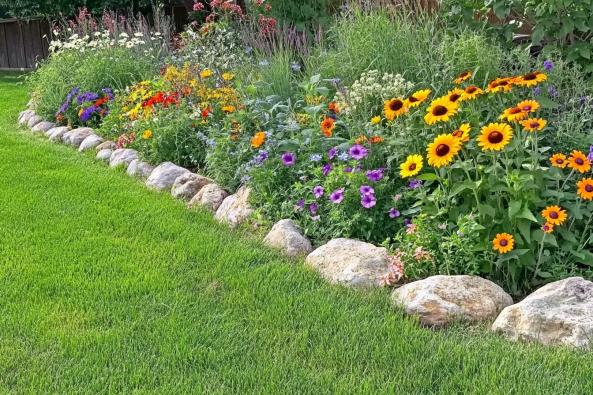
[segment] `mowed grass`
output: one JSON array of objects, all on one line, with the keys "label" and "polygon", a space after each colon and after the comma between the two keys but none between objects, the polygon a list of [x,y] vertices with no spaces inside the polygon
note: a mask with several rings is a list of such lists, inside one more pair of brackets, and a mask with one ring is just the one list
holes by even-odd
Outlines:
[{"label": "mowed grass", "polygon": [[148,191],[141,183],[65,146],[55,144],[16,128],[16,116],[28,100],[24,87],[15,85],[16,77],[5,74],[0,77],[0,319],[0,393],[5,394],[290,394],[584,394],[593,393],[593,357],[590,352],[512,343],[488,331],[486,326],[478,328],[458,327],[440,331],[428,330],[393,310],[386,289],[364,294],[329,285],[300,263],[293,263],[261,245],[259,239],[218,225],[209,213],[189,209],[166,194]]}]

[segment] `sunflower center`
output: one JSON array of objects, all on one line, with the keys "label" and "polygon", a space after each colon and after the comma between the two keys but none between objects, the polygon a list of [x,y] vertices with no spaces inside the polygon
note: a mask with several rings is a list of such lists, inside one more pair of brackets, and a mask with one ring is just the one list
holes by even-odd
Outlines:
[{"label": "sunflower center", "polygon": [[515,108],[511,108],[509,111],[509,114],[516,114],[522,112],[522,110],[520,108],[516,107]]},{"label": "sunflower center", "polygon": [[451,100],[451,102],[455,102],[462,96],[456,93],[455,93],[453,94],[449,97],[450,102]]},{"label": "sunflower center", "polygon": [[414,171],[416,169],[417,165],[414,163],[413,163],[409,165],[408,170],[410,171]]},{"label": "sunflower center", "polygon": [[586,185],[585,188],[585,190],[589,193],[593,192],[593,185]]},{"label": "sunflower center", "polygon": [[414,103],[419,101],[420,100],[414,97],[415,96],[410,96],[408,99],[408,100],[410,103]]},{"label": "sunflower center", "polygon": [[535,80],[537,77],[538,76],[534,73],[530,73],[526,74],[523,78],[525,80]]},{"label": "sunflower center", "polygon": [[582,158],[576,158],[575,161],[576,164],[580,166],[584,165],[584,162]]},{"label": "sunflower center", "polygon": [[530,122],[530,126],[531,128],[535,128],[539,127],[539,123],[537,122],[532,122],[531,124]]},{"label": "sunflower center", "polygon": [[488,141],[492,144],[497,144],[501,142],[502,142],[504,137],[502,133],[498,131],[492,131],[488,136]]},{"label": "sunflower center", "polygon": [[460,130],[456,130],[451,134],[455,137],[460,138],[463,136],[463,132]]},{"label": "sunflower center", "polygon": [[435,151],[438,156],[441,157],[445,156],[446,155],[450,152],[450,148],[448,145],[444,144],[439,144],[441,145],[438,145]]},{"label": "sunflower center", "polygon": [[403,107],[403,103],[401,100],[397,99],[396,100],[392,100],[389,104],[389,108],[393,111],[398,111]]},{"label": "sunflower center", "polygon": [[490,88],[495,88],[499,86],[500,85],[496,82],[491,82],[490,86],[492,87]]},{"label": "sunflower center", "polygon": [[508,84],[508,82],[506,81],[502,81],[498,84],[501,86],[507,86]]},{"label": "sunflower center", "polygon": [[500,245],[504,247],[508,245],[508,241],[505,239],[504,239],[500,241]]},{"label": "sunflower center", "polygon": [[531,111],[532,107],[531,105],[527,105],[523,107],[523,111],[525,111],[526,112]]},{"label": "sunflower center", "polygon": [[554,211],[555,212],[552,212],[549,214],[550,218],[555,219],[556,219],[560,216],[559,215],[558,213]]},{"label": "sunflower center", "polygon": [[562,159],[556,159],[556,163],[559,164],[563,164],[564,162],[564,160]]},{"label": "sunflower center", "polygon": [[448,109],[444,106],[440,105],[436,105],[438,106],[435,106],[432,113],[436,116],[441,116],[445,115],[448,111]]},{"label": "sunflower center", "polygon": [[469,94],[471,94],[477,91],[477,88],[475,86],[471,86],[467,88],[466,88],[465,92]]}]

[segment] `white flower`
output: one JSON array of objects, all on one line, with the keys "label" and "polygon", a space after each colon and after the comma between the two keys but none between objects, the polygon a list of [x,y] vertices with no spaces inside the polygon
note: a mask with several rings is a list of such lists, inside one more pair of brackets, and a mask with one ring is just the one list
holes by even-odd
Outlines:
[{"label": "white flower", "polygon": [[143,33],[141,32],[137,32],[133,34],[135,35],[133,36],[139,37],[143,37]]},{"label": "white flower", "polygon": [[126,47],[129,48],[130,48],[134,47],[134,43],[130,41],[126,43]]},{"label": "white flower", "polygon": [[159,36],[162,34],[159,32],[155,32],[154,34],[155,36]]},{"label": "white flower", "polygon": [[101,35],[101,32],[98,31],[94,33],[94,37],[95,36],[97,37]]},{"label": "white flower", "polygon": [[120,32],[120,37],[128,38],[129,37],[127,33],[123,32],[121,34]]},{"label": "white flower", "polygon": [[75,40],[79,37],[77,36],[79,35],[75,34],[73,35],[68,39],[71,40]]},{"label": "white flower", "polygon": [[53,34],[57,36],[58,34],[59,36],[59,31],[57,30],[53,30]]}]

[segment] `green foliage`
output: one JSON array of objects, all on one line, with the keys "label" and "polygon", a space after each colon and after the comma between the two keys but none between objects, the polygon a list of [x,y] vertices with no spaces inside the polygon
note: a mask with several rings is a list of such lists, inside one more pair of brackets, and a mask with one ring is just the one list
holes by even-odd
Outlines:
[{"label": "green foliage", "polygon": [[105,9],[114,11],[119,10],[136,12],[150,12],[152,6],[155,2],[148,0],[47,0],[43,1],[31,0],[0,0],[0,5],[6,8],[11,17],[26,18],[40,16],[58,16],[56,15],[70,16],[76,14],[79,8],[86,7],[88,11],[95,15],[100,15]]},{"label": "green foliage", "polygon": [[298,31],[307,31],[311,33],[321,26],[325,28],[329,26],[332,20],[328,12],[328,8],[331,2],[327,0],[268,0],[266,4],[270,4],[272,8],[271,13],[278,21],[280,25],[284,24],[296,27]]}]

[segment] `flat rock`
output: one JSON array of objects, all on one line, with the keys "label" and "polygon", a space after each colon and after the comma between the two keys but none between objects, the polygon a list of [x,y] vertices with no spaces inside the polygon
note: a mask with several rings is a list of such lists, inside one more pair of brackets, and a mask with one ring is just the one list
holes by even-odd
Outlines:
[{"label": "flat rock", "polygon": [[42,121],[33,126],[32,131],[35,132],[44,132],[44,133],[51,129],[55,127],[55,124],[51,122],[43,121]]},{"label": "flat rock", "polygon": [[67,143],[76,147],[79,147],[86,138],[93,134],[93,129],[84,127],[82,128],[78,128],[73,130],[71,135]]},{"label": "flat rock", "polygon": [[41,117],[37,115],[34,115],[30,117],[27,123],[28,128],[32,128],[37,124],[43,121]]},{"label": "flat rock", "polygon": [[164,162],[156,167],[152,172],[150,176],[146,182],[146,186],[151,189],[162,191],[171,189],[176,179],[180,176],[186,173],[190,173],[190,171],[186,169],[176,165],[171,162]]},{"label": "flat rock", "polygon": [[253,210],[251,208],[248,202],[249,196],[251,190],[245,186],[243,186],[233,195],[231,195],[224,199],[217,211],[215,217],[220,223],[226,223],[232,227],[236,227],[239,223],[243,222],[249,218]]},{"label": "flat rock", "polygon": [[64,133],[68,131],[68,129],[66,126],[63,126],[59,127],[55,127],[51,129],[44,133],[51,139],[51,136],[55,133],[62,131],[62,133]]},{"label": "flat rock", "polygon": [[97,146],[96,149],[98,151],[108,148],[113,150],[116,149],[116,143],[112,141],[105,141]]},{"label": "flat rock", "polygon": [[61,142],[63,138],[64,134],[68,133],[69,131],[67,127],[60,127],[58,128],[54,128],[52,133],[49,137],[49,140],[52,141],[57,142]]},{"label": "flat rock", "polygon": [[199,190],[199,192],[191,199],[190,204],[193,205],[199,205],[204,206],[213,211],[216,212],[221,205],[225,198],[228,197],[228,193],[224,190],[218,185],[213,183],[210,183]]},{"label": "flat rock", "polygon": [[149,163],[142,162],[138,159],[134,159],[129,165],[127,169],[127,173],[132,176],[136,176],[147,177],[151,174],[155,167],[148,164]]},{"label": "flat rock", "polygon": [[501,310],[513,303],[511,296],[504,292],[502,288],[490,281],[477,276],[459,275],[452,276],[438,275],[404,285],[392,292],[392,301],[397,305],[402,305],[406,313],[411,316],[418,316],[422,324],[433,327],[442,327],[454,321],[476,322],[494,320]]},{"label": "flat rock", "polygon": [[313,250],[313,247],[308,239],[302,235],[301,228],[290,219],[284,219],[277,222],[265,238],[264,243],[272,247],[280,248],[288,255],[294,258],[310,254]]},{"label": "flat rock", "polygon": [[132,161],[138,158],[138,151],[131,149],[118,149],[112,152],[110,159],[110,167],[114,167],[124,162],[126,169]]},{"label": "flat rock", "polygon": [[331,240],[326,244],[320,247],[307,256],[306,260],[306,264],[317,270],[325,279],[332,283],[339,283],[347,286],[360,287],[367,287],[378,286],[380,278],[388,271],[389,265],[387,248],[382,247],[377,247],[371,244],[356,240],[341,238]]},{"label": "flat rock", "polygon": [[108,161],[109,161],[113,151],[112,149],[107,148],[102,150],[97,153],[97,159],[99,159],[107,162]]},{"label": "flat rock", "polygon": [[495,321],[492,327],[494,331],[501,332],[513,340],[523,340],[537,342],[547,345],[554,345],[563,344],[581,348],[590,347],[593,340],[593,282],[585,280],[581,277],[574,277],[548,284],[531,294],[521,302],[505,308]]},{"label": "flat rock", "polygon": [[198,174],[190,173],[185,173],[175,179],[174,183],[171,190],[172,196],[178,198],[189,201],[205,186],[212,183],[214,181]]},{"label": "flat rock", "polygon": [[31,110],[26,110],[19,113],[18,122],[18,123],[22,125],[23,124],[28,123],[29,119],[34,115],[35,115],[35,111]]},{"label": "flat rock", "polygon": [[103,138],[95,134],[90,134],[89,136],[84,139],[81,143],[79,147],[79,151],[82,152],[86,150],[94,148],[101,144],[104,140]]}]

